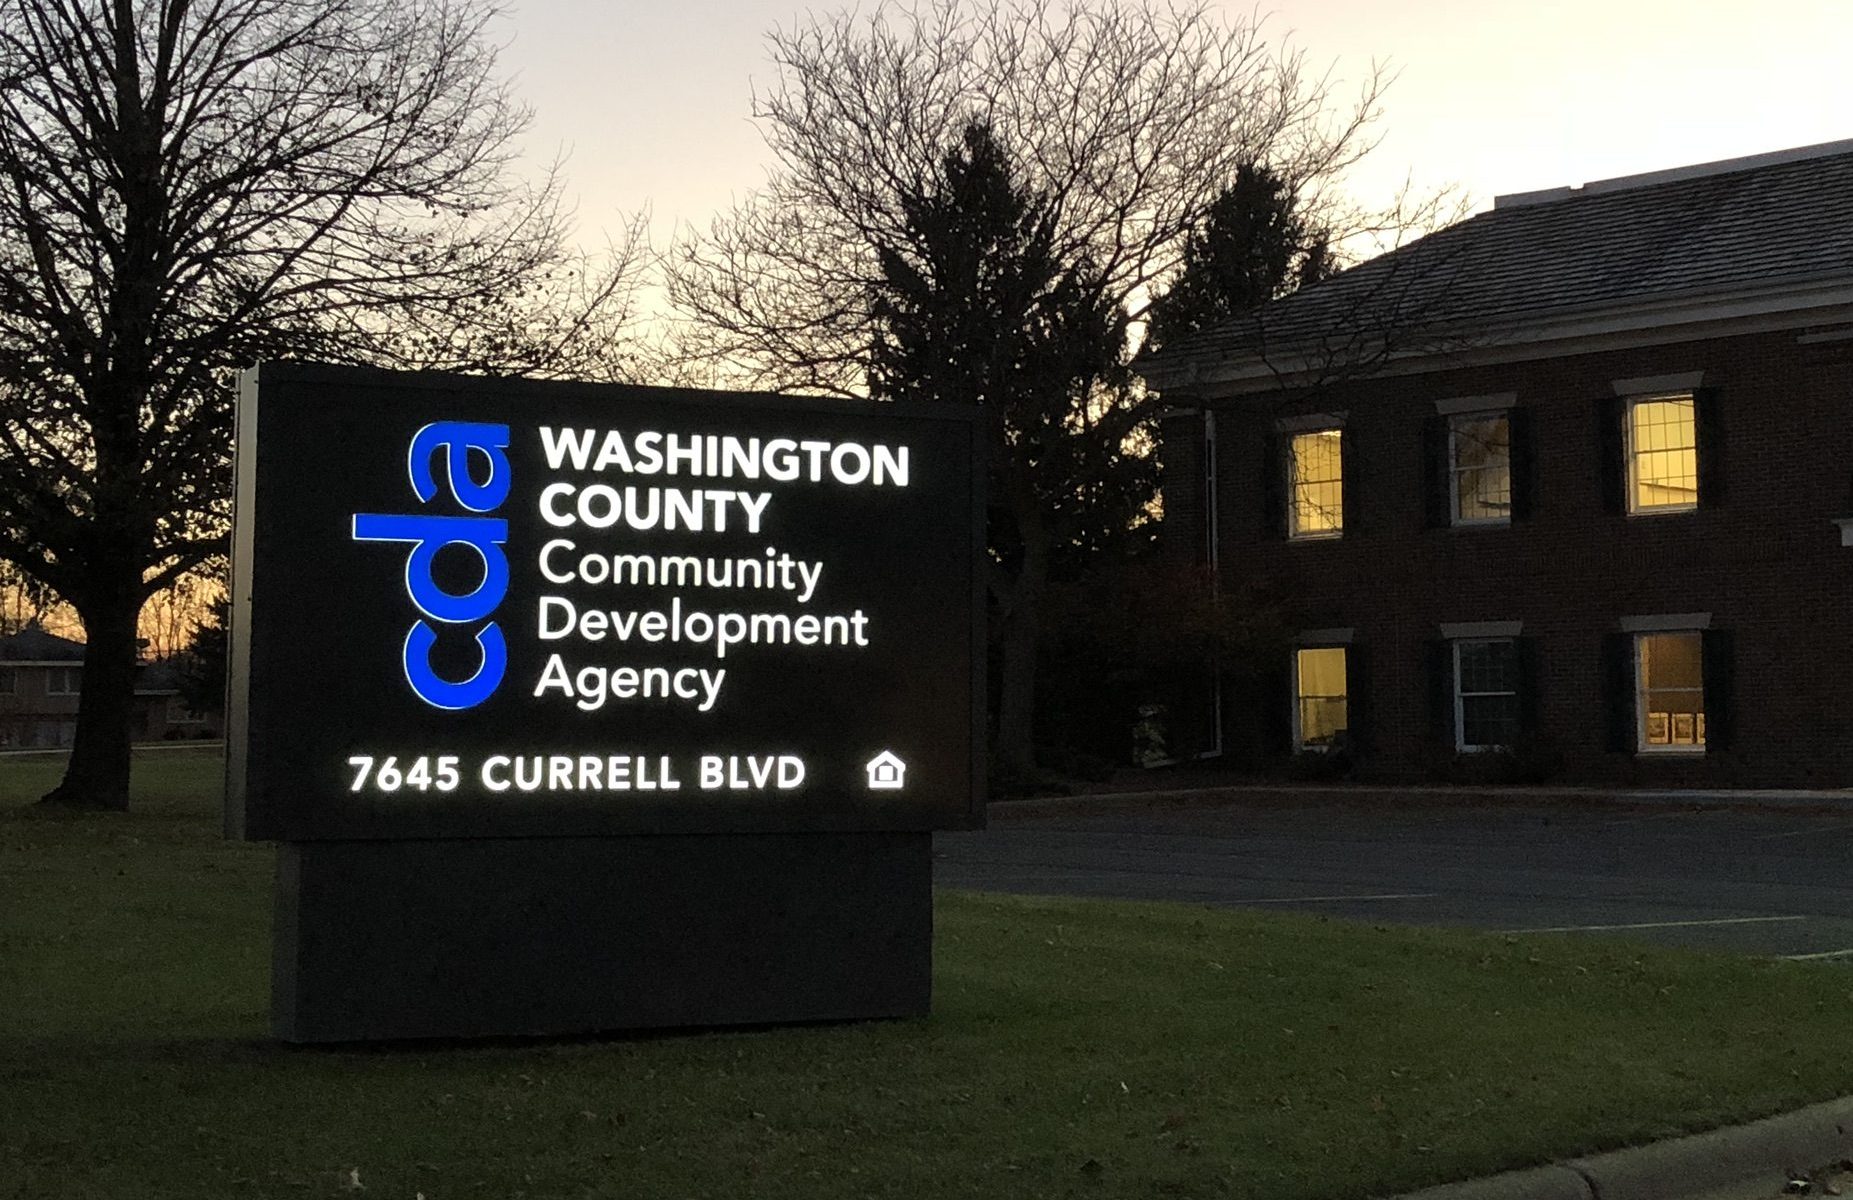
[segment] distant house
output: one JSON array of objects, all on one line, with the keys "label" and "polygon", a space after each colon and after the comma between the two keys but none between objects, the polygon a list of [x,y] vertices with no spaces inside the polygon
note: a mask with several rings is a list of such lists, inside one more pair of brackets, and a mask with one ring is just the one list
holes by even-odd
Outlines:
[{"label": "distant house", "polygon": [[1262,580],[1285,600],[1296,643],[1256,676],[1215,678],[1197,706],[1196,749],[1256,763],[1337,752],[1391,778],[1462,770],[1488,750],[1540,755],[1564,778],[1666,785],[1853,786],[1853,181],[1853,141],[1498,199],[1494,208],[1221,326],[1172,343],[1145,364],[1146,380],[1164,395],[1165,541],[1174,560],[1205,565],[1226,584]]},{"label": "distant house", "polygon": [[[68,747],[74,738],[81,685],[84,644],[48,633],[34,622],[12,636],[0,637],[0,749]],[[135,694],[133,738],[146,741],[215,736],[220,732],[219,718],[190,712],[181,697],[175,668],[171,662],[153,662],[141,667]]]}]

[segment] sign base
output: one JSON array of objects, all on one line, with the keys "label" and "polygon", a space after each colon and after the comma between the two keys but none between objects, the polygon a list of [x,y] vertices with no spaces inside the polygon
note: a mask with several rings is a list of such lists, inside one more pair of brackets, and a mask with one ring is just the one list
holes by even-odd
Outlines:
[{"label": "sign base", "polygon": [[273,958],[273,1031],[290,1042],[565,1035],[622,1030],[925,1016],[931,991],[931,835],[925,832],[306,842],[280,845]]}]

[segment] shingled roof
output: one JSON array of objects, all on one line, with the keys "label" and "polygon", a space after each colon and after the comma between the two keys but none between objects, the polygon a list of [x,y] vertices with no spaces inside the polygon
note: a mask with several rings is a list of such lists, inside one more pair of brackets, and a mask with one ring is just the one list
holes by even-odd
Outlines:
[{"label": "shingled roof", "polygon": [[81,663],[84,656],[84,645],[46,631],[34,620],[12,635],[0,638],[0,662]]},{"label": "shingled roof", "polygon": [[1146,361],[1148,377],[1160,387],[1229,365],[1381,330],[1397,330],[1407,343],[1422,336],[1465,337],[1567,316],[1607,312],[1684,299],[1723,298],[1842,282],[1853,284],[1853,141],[1498,199],[1496,207],[1272,303],[1252,315],[1181,339]]},{"label": "shingled roof", "polygon": [[[0,637],[0,665],[23,664],[46,666],[65,664],[81,666],[85,652],[85,644],[48,633],[35,619],[12,635]],[[136,695],[167,695],[179,692],[179,667],[175,659],[170,658],[139,665],[135,689]]]}]

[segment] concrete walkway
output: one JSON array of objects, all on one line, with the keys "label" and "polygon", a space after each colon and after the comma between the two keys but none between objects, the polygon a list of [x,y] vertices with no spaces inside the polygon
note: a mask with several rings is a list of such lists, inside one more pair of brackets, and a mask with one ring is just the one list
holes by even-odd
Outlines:
[{"label": "concrete walkway", "polygon": [[1697,1135],[1411,1193],[1401,1200],[1758,1200],[1799,1192],[1791,1181],[1808,1180],[1807,1195],[1830,1195],[1828,1177],[1842,1175],[1841,1165],[1853,1157],[1853,1098],[1844,1098],[1757,1122]]}]

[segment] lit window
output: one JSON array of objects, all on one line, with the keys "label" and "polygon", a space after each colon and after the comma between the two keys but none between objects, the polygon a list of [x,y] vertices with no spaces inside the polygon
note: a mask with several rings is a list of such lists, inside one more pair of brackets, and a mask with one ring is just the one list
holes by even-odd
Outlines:
[{"label": "lit window", "polygon": [[1296,538],[1337,537],[1343,530],[1342,477],[1342,430],[1334,428],[1295,434],[1290,438],[1291,500],[1289,515],[1289,535]]},{"label": "lit window", "polygon": [[1510,422],[1505,413],[1482,413],[1456,416],[1449,421],[1449,447],[1451,514],[1455,524],[1508,523],[1511,515]]},{"label": "lit window", "polygon": [[1682,395],[1633,399],[1628,403],[1626,419],[1629,513],[1684,511],[1697,507],[1698,490],[1695,407],[1692,395]]},{"label": "lit window", "polygon": [[1296,743],[1300,749],[1330,749],[1348,726],[1346,652],[1343,647],[1299,649],[1296,655]]},{"label": "lit window", "polygon": [[1516,642],[1510,639],[1458,641],[1453,643],[1454,661],[1457,748],[1466,751],[1509,747],[1516,741],[1520,722],[1518,687],[1519,672]]},{"label": "lit window", "polygon": [[1702,751],[1706,741],[1701,632],[1687,632],[1643,634],[1636,636],[1637,711],[1639,715],[1639,748],[1645,751]]},{"label": "lit window", "polygon": [[81,669],[74,667],[61,667],[50,670],[47,679],[47,695],[76,695],[80,694],[81,676]]}]

